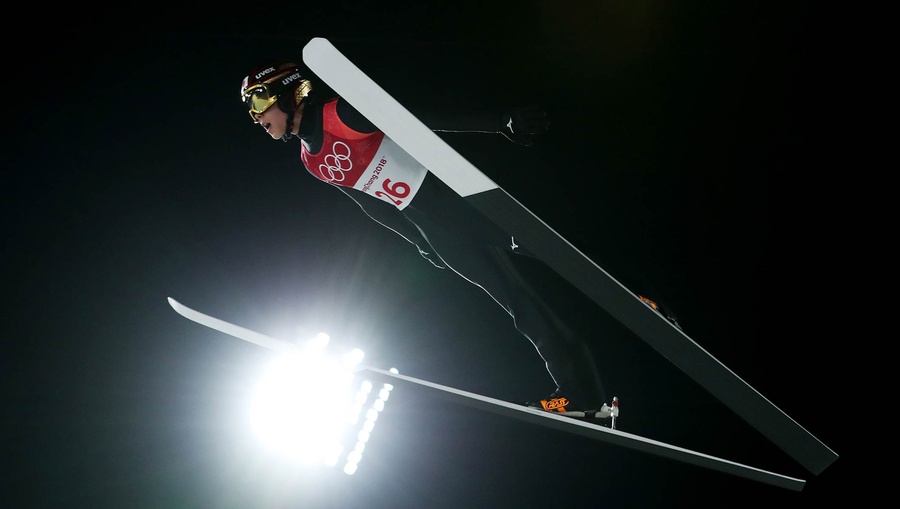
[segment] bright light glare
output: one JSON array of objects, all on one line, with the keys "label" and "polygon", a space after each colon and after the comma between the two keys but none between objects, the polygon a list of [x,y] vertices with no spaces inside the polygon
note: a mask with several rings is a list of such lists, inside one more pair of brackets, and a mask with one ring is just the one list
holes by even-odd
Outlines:
[{"label": "bright light glare", "polygon": [[353,349],[352,351],[344,355],[343,359],[345,364],[349,367],[352,368],[359,364],[363,360],[364,356],[364,352],[359,349]]},{"label": "bright light glare", "polygon": [[279,357],[271,363],[258,387],[253,404],[252,424],[257,434],[268,446],[284,452],[302,462],[335,462],[335,452],[340,450],[341,439],[346,427],[350,423],[348,406],[353,401],[352,374],[343,364],[325,354],[324,347],[327,343],[327,336],[319,335],[300,352]]},{"label": "bright light glare", "polygon": [[[347,453],[343,471],[352,476],[356,471],[379,414],[383,410],[392,386],[387,383],[377,390],[377,399],[372,382],[366,379],[354,384],[354,371],[365,355],[361,350],[355,349],[340,357],[328,356],[325,351],[330,338],[325,334],[319,334],[298,352],[277,358],[270,364],[258,386],[252,406],[252,425],[256,433],[267,446],[300,462],[312,464],[321,463],[330,466],[337,465],[342,454]],[[356,442],[354,447],[344,446],[345,439]],[[390,372],[398,373],[393,367]]]}]

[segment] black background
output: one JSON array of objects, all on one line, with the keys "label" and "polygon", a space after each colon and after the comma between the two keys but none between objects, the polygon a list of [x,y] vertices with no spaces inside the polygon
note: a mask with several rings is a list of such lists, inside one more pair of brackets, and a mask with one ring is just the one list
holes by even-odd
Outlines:
[{"label": "black background", "polygon": [[[822,272],[837,265],[832,245],[844,235],[821,169],[841,159],[838,106],[821,107],[835,86],[823,64],[829,45],[819,31],[818,14],[802,3],[772,6],[647,2],[520,2],[504,8],[473,4],[395,6],[378,2],[281,7],[257,5],[184,16],[167,10],[106,14],[89,23],[56,24],[7,41],[7,121],[4,128],[4,391],[6,398],[3,498],[13,507],[715,507],[757,504],[815,507],[849,492],[848,389],[840,374],[848,355],[833,339],[841,320],[840,291]],[[818,477],[808,473],[651,349],[596,311],[588,317],[608,390],[622,400],[620,430],[808,481],[799,493],[488,414],[398,388],[383,413],[357,475],[298,467],[260,449],[245,430],[246,404],[270,352],[191,323],[170,310],[168,296],[212,315],[276,337],[301,338],[327,330],[336,349],[363,348],[369,364],[504,400],[523,401],[547,394],[550,381],[532,347],[515,332],[508,317],[479,290],[429,264],[392,233],[371,223],[352,202],[305,174],[296,143],[275,142],[249,120],[238,98],[238,82],[252,66],[272,58],[298,58],[311,37],[325,37],[411,110],[541,102],[550,114],[551,130],[535,147],[518,147],[499,136],[443,135],[449,144],[628,288],[655,297],[676,315],[690,337],[842,457]],[[25,51],[38,40],[49,50]]]}]

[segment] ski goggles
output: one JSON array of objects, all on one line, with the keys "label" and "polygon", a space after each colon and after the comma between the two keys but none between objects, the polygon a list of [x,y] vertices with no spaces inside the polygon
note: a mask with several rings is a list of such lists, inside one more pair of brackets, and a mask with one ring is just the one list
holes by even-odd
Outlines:
[{"label": "ski goggles", "polygon": [[257,84],[245,91],[243,95],[243,101],[249,110],[249,114],[254,122],[258,122],[255,115],[261,114],[268,110],[271,106],[277,102],[278,96],[270,90],[268,84]]}]

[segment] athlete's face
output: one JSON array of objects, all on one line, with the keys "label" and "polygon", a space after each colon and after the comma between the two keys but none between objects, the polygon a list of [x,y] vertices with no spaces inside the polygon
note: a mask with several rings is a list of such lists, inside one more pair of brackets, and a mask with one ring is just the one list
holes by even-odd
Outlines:
[{"label": "athlete's face", "polygon": [[[255,114],[255,118],[258,124],[274,139],[279,140],[286,134],[287,114],[274,105],[263,112]],[[295,122],[295,126],[300,123]]]},{"label": "athlete's face", "polygon": [[[287,122],[287,114],[277,107],[273,105],[264,112],[255,114],[254,116],[258,124],[263,127],[270,136],[276,140],[280,140],[286,134]],[[303,111],[305,104],[301,104],[297,111],[294,114],[292,134],[298,134],[300,123],[303,115]]]}]

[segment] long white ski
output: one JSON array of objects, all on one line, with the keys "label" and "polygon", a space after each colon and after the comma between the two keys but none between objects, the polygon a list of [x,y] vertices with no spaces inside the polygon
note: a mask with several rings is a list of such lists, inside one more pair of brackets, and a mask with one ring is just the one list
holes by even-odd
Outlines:
[{"label": "long white ski", "polygon": [[814,474],[819,474],[837,459],[838,455],[666,319],[655,312],[635,295],[465,159],[407,110],[324,38],[314,38],[303,49],[303,62],[320,78],[434,174],[470,202],[486,216],[503,228],[594,301],[794,459]]},{"label": "long white ski", "polygon": [[[523,406],[372,367],[362,366],[357,371],[378,382],[404,385],[411,388],[431,390],[435,394],[454,403],[462,404],[482,410],[579,435],[685,463],[795,491],[801,491],[805,485],[805,481],[712,456],[613,429]],[[261,334],[192,309],[169,297],[168,302],[175,311],[194,322],[235,337],[280,353],[284,353],[298,350],[297,346],[289,342]]]}]

